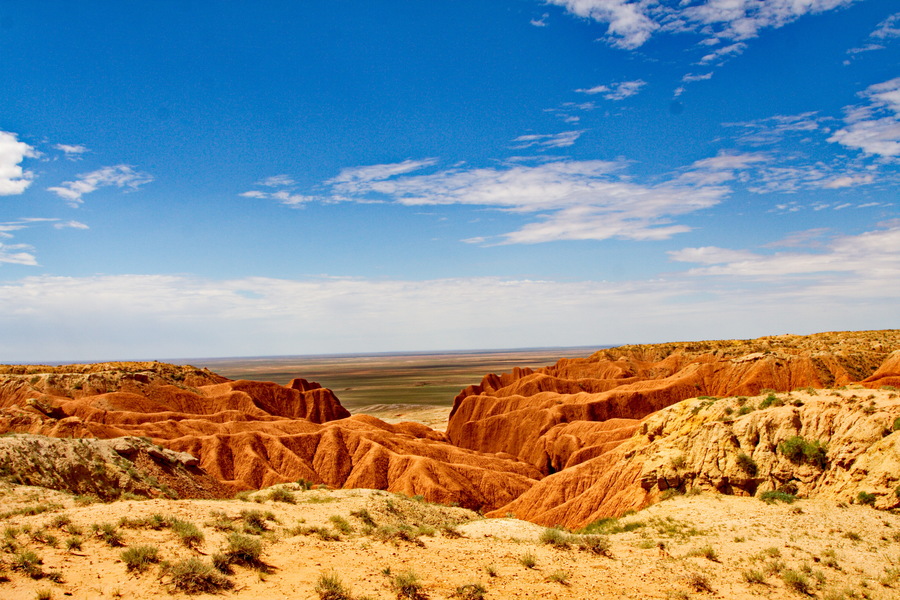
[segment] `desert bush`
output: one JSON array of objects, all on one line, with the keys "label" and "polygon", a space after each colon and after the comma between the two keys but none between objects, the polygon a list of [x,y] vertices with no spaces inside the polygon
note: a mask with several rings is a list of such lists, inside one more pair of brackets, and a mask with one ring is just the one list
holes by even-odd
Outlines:
[{"label": "desert bush", "polygon": [[781,574],[782,578],[787,588],[793,591],[803,594],[809,594],[810,592],[808,579],[802,573],[789,569],[785,569]]},{"label": "desert bush", "polygon": [[770,490],[761,493],[758,497],[761,500],[769,504],[779,501],[790,504],[798,499],[795,495],[779,490]]},{"label": "desert bush", "polygon": [[159,551],[157,547],[152,545],[140,545],[138,546],[131,546],[120,553],[120,557],[125,564],[127,571],[142,572],[146,570],[151,564],[159,562]]},{"label": "desert bush", "polygon": [[769,393],[765,399],[759,404],[759,409],[766,409],[773,406],[784,406],[784,401],[779,398],[773,393]]},{"label": "desert bush", "polygon": [[356,511],[351,511],[351,516],[356,517],[366,525],[373,528],[377,526],[377,524],[367,509],[364,508]]},{"label": "desert bush", "polygon": [[37,591],[35,596],[36,600],[52,600],[53,595],[51,589],[44,588]]},{"label": "desert bush", "polygon": [[231,558],[224,553],[218,552],[212,554],[210,557],[212,565],[215,569],[224,574],[228,575],[233,573]]},{"label": "desert bush", "polygon": [[268,530],[267,521],[274,521],[275,517],[273,513],[269,512],[263,512],[259,510],[242,510],[239,516],[244,523],[244,532],[258,535]]},{"label": "desert bush", "polygon": [[258,567],[261,565],[260,558],[262,551],[262,544],[259,539],[238,533],[231,533],[227,539],[227,546],[225,550],[225,554],[229,559],[233,563],[254,567]]},{"label": "desert bush", "polygon": [[484,566],[486,574],[490,577],[496,577],[500,574],[496,566],[492,564],[491,564]]},{"label": "desert bush", "polygon": [[71,524],[71,519],[68,515],[64,514],[60,514],[55,516],[50,522],[50,527],[57,529],[62,529],[70,524]]},{"label": "desert bush", "polygon": [[609,539],[605,536],[597,534],[586,534],[573,537],[573,541],[578,548],[592,553],[604,556],[611,556]]},{"label": "desert bush", "polygon": [[172,564],[164,563],[162,572],[170,578],[169,584],[176,590],[187,594],[214,593],[233,587],[233,583],[212,566],[196,558],[189,558]]},{"label": "desert bush", "polygon": [[281,502],[291,504],[296,504],[296,498],[292,492],[284,488],[280,487],[271,490],[268,496],[268,499],[274,502]]},{"label": "desert bush", "polygon": [[70,552],[75,551],[81,551],[83,543],[83,539],[79,536],[71,536],[65,540],[66,550]]},{"label": "desert bush", "polygon": [[739,468],[751,476],[756,476],[758,471],[757,463],[747,454],[743,452],[739,452],[736,458],[736,463]]},{"label": "desert bush", "polygon": [[444,523],[438,528],[444,537],[456,539],[462,537],[462,533],[456,528],[456,526],[450,523]]},{"label": "desert bush", "polygon": [[687,581],[688,585],[696,591],[701,592],[706,592],[711,593],[713,590],[707,576],[697,572],[689,574]]},{"label": "desert bush", "polygon": [[171,523],[171,529],[178,537],[182,543],[187,547],[193,549],[203,543],[205,536],[201,530],[193,523],[174,518]]},{"label": "desert bush", "polygon": [[392,589],[396,592],[396,596],[398,600],[421,600],[427,598],[422,585],[416,573],[410,570],[394,576],[391,582]]},{"label": "desert bush", "polygon": [[348,588],[344,586],[337,573],[333,571],[329,571],[320,575],[314,588],[320,599],[321,600],[352,600],[351,592]]},{"label": "desert bush", "polygon": [[297,480],[298,485],[302,491],[307,491],[312,490],[315,484],[308,480],[302,478]]},{"label": "desert bush", "polygon": [[876,499],[876,494],[868,493],[864,491],[860,491],[857,496],[856,501],[858,504],[865,505],[874,506]]},{"label": "desert bush", "polygon": [[110,523],[106,523],[102,524],[95,524],[91,526],[97,536],[99,537],[110,546],[115,547],[123,546],[124,545],[122,537],[116,526]]},{"label": "desert bush", "polygon": [[548,581],[561,584],[562,585],[568,585],[568,579],[570,575],[567,571],[557,570],[549,575],[547,578]]},{"label": "desert bush", "polygon": [[778,444],[777,449],[790,461],[798,464],[805,463],[823,468],[827,466],[827,447],[817,440],[809,441],[800,436],[792,436]]},{"label": "desert bush", "polygon": [[533,553],[527,552],[519,558],[520,565],[521,564],[527,568],[534,568],[536,565],[536,558]]},{"label": "desert bush", "polygon": [[457,598],[460,600],[481,600],[485,597],[487,590],[485,586],[480,583],[469,583],[457,587],[451,596],[451,598]]},{"label": "desert bush", "polygon": [[558,528],[546,528],[540,537],[540,542],[561,549],[569,549],[569,535],[564,531]]},{"label": "desert bush", "polygon": [[382,525],[375,529],[372,536],[377,540],[385,542],[389,541],[396,543],[402,541],[409,542],[423,547],[423,542],[417,538],[414,530],[407,526],[395,527]]},{"label": "desert bush", "polygon": [[13,570],[22,572],[33,579],[39,579],[44,575],[42,567],[43,561],[40,556],[33,551],[25,549],[20,549],[14,554],[11,565]]},{"label": "desert bush", "polygon": [[761,571],[753,569],[749,569],[742,572],[742,577],[745,582],[752,584],[765,584],[765,575]]},{"label": "desert bush", "polygon": [[333,515],[329,517],[329,520],[335,528],[335,529],[344,534],[348,534],[352,533],[353,529],[347,520],[343,517],[339,515]]},{"label": "desert bush", "polygon": [[719,559],[715,550],[711,545],[707,545],[700,548],[694,549],[688,552],[687,556],[695,556],[705,558],[711,561],[715,562],[719,562]]},{"label": "desert bush", "polygon": [[208,526],[218,531],[233,531],[235,527],[231,518],[223,511],[212,511],[210,514],[213,520],[207,523]]}]

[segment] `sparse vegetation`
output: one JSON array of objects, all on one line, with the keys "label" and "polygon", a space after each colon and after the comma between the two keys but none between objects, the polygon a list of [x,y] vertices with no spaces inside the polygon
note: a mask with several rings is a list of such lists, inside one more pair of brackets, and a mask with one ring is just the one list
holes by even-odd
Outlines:
[{"label": "sparse vegetation", "polygon": [[874,506],[876,499],[876,495],[874,494],[863,491],[860,491],[857,496],[856,499],[857,504],[872,506]]},{"label": "sparse vegetation", "polygon": [[396,575],[392,578],[391,585],[396,594],[397,600],[423,600],[427,597],[417,574],[410,570]]},{"label": "sparse vegetation", "polygon": [[782,571],[781,576],[787,588],[798,593],[808,595],[810,592],[810,588],[809,581],[805,575],[791,569],[786,569]]},{"label": "sparse vegetation", "polygon": [[479,583],[470,583],[458,586],[457,586],[450,598],[456,598],[460,600],[481,600],[485,597],[487,590],[483,584]]},{"label": "sparse vegetation", "polygon": [[321,600],[352,600],[351,591],[342,582],[338,574],[333,571],[328,571],[320,575],[314,588],[320,599]]},{"label": "sparse vegetation", "polygon": [[535,567],[537,563],[536,558],[533,553],[527,552],[519,557],[519,563],[523,566],[530,569]]},{"label": "sparse vegetation", "polygon": [[761,571],[753,569],[750,569],[742,571],[742,577],[745,582],[752,584],[765,584],[765,575]]},{"label": "sparse vegetation", "polygon": [[558,583],[562,585],[568,585],[568,580],[570,576],[570,573],[560,570],[558,570],[548,575],[547,580],[551,582]]},{"label": "sparse vegetation", "polygon": [[561,549],[569,549],[569,534],[558,528],[546,528],[540,537],[540,542]]},{"label": "sparse vegetation", "polygon": [[754,477],[757,475],[758,469],[757,463],[747,454],[743,452],[739,452],[736,458],[736,463],[738,467],[749,475]]},{"label": "sparse vegetation", "polygon": [[159,551],[156,546],[148,545],[141,545],[137,546],[131,546],[120,553],[120,557],[126,565],[126,569],[130,572],[142,572],[149,568],[151,564],[159,562]]},{"label": "sparse vegetation", "polygon": [[257,538],[238,533],[230,533],[227,539],[227,546],[224,553],[229,562],[257,568],[261,566],[260,557],[262,553],[262,542]]},{"label": "sparse vegetation", "polygon": [[779,490],[770,490],[761,493],[758,497],[761,500],[769,504],[775,503],[777,501],[783,502],[789,504],[791,504],[798,499],[795,495]]},{"label": "sparse vegetation", "polygon": [[827,447],[818,440],[809,441],[800,436],[792,436],[781,442],[777,447],[778,451],[784,455],[788,460],[797,464],[804,463],[823,468],[827,467]]},{"label": "sparse vegetation", "polygon": [[296,504],[296,497],[292,492],[282,487],[278,487],[271,490],[268,496],[269,501],[292,504]]},{"label": "sparse vegetation", "polygon": [[169,577],[169,584],[176,590],[187,594],[214,593],[233,587],[233,583],[210,564],[196,558],[189,558],[173,563],[162,563],[162,575]]},{"label": "sparse vegetation", "polygon": [[204,542],[205,536],[201,530],[197,526],[192,523],[178,519],[171,520],[171,529],[185,546],[189,548],[194,549]]}]

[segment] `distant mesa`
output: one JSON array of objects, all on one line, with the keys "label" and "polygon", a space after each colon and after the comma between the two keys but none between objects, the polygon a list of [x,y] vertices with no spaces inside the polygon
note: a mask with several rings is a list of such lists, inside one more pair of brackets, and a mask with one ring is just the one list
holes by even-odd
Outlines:
[{"label": "distant mesa", "polygon": [[[331,391],[299,377],[287,385],[227,379],[205,369],[154,362],[60,366],[0,366],[0,433],[21,433],[50,438],[91,438],[111,444],[95,449],[100,455],[145,456],[147,468],[169,464],[161,449],[179,457],[187,479],[173,482],[182,497],[219,497],[299,479],[336,488],[372,488],[423,496],[430,501],[481,509],[495,517],[510,513],[536,523],[576,527],[695,488],[745,496],[775,490],[849,500],[860,491],[875,495],[877,507],[897,507],[900,478],[900,370],[900,330],[884,330],[733,340],[621,346],[537,369],[516,368],[510,373],[489,375],[458,393],[445,434],[418,423],[389,424],[370,415],[351,416]],[[799,460],[782,450],[788,439],[810,444],[817,460]],[[134,493],[159,494],[131,482]],[[147,440],[144,445],[115,440]]]}]

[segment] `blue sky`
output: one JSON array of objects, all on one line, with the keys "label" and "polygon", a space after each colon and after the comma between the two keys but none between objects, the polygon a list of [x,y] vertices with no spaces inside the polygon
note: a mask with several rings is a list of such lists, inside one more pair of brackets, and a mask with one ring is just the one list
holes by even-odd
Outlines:
[{"label": "blue sky", "polygon": [[62,2],[0,3],[0,361],[11,362],[564,346],[739,337],[832,330],[900,327],[900,8],[894,0],[498,0],[492,1]]}]

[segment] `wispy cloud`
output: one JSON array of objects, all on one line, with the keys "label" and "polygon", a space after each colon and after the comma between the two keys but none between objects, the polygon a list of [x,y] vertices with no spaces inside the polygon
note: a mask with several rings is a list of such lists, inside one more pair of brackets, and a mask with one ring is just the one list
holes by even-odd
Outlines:
[{"label": "wispy cloud", "polygon": [[742,42],[738,42],[718,49],[705,55],[699,60],[698,64],[705,65],[718,61],[722,59],[742,54],[747,48],[747,44]]},{"label": "wispy cloud", "polygon": [[63,152],[68,160],[79,160],[83,154],[89,151],[87,147],[80,145],[56,144],[52,148]]},{"label": "wispy cloud", "polygon": [[33,173],[24,169],[21,164],[25,158],[32,158],[38,156],[33,147],[23,142],[18,141],[16,133],[0,131],[0,196],[21,194],[28,188],[33,178]]},{"label": "wispy cloud", "polygon": [[5,264],[14,264],[30,266],[35,266],[38,264],[32,247],[26,244],[15,244],[11,245],[0,242],[0,265]]},{"label": "wispy cloud", "polygon": [[867,154],[888,157],[900,156],[900,77],[870,86],[858,95],[868,101],[868,104],[852,106],[845,109],[844,127],[834,132],[828,141],[835,142],[847,147],[861,150]]},{"label": "wispy cloud", "polygon": [[[435,205],[471,205],[535,216],[536,221],[493,239],[477,237],[466,240],[473,243],[528,244],[564,240],[600,240],[613,238],[633,240],[658,240],[689,231],[690,227],[673,222],[674,217],[714,206],[730,191],[719,184],[732,175],[721,176],[722,167],[715,165],[696,165],[698,177],[692,180],[682,174],[667,182],[654,185],[642,185],[631,181],[622,172],[626,165],[620,162],[559,160],[533,166],[515,165],[495,168],[449,169],[426,175],[409,175],[357,183],[349,190],[341,185],[334,186],[344,200],[363,201],[382,200],[410,206]],[[715,183],[711,184],[700,177],[700,172],[712,179],[715,172]]]},{"label": "wispy cloud", "polygon": [[419,170],[436,164],[437,160],[432,157],[420,160],[407,160],[397,163],[382,164],[358,167],[345,168],[334,178],[325,182],[327,184],[345,186],[351,188],[356,184],[365,184],[369,182],[384,180],[399,175]]},{"label": "wispy cloud", "polygon": [[89,225],[78,221],[71,220],[52,224],[55,229],[75,229],[84,230],[89,229]]},{"label": "wispy cloud", "polygon": [[606,100],[619,101],[635,95],[646,85],[645,81],[639,79],[635,80],[614,83],[607,85],[600,85],[590,88],[574,90],[578,92],[592,95],[601,93]]},{"label": "wispy cloud", "polygon": [[758,146],[775,144],[784,139],[786,135],[805,134],[822,129],[827,122],[831,119],[820,116],[817,112],[812,111],[794,115],[776,115],[766,118],[748,122],[728,123],[722,124],[727,127],[737,128],[743,131],[736,138],[739,142]]},{"label": "wispy cloud", "polygon": [[285,174],[281,174],[264,178],[264,179],[256,183],[259,185],[269,187],[290,187],[296,185],[296,181],[290,176]]},{"label": "wispy cloud", "polygon": [[696,74],[690,73],[686,74],[682,77],[681,81],[687,83],[699,81],[710,80],[713,76],[713,72],[709,72],[704,74]]},{"label": "wispy cloud", "polygon": [[[723,255],[724,260],[715,260],[716,265],[692,270],[692,275],[704,275],[750,277],[765,280],[770,280],[792,275],[813,275],[825,273],[848,273],[867,278],[884,277],[894,282],[895,288],[900,286],[900,227],[894,226],[857,235],[835,237],[823,250],[814,252],[788,252],[766,255],[742,252],[733,258],[728,258],[727,253]],[[680,260],[689,260],[692,254],[702,258],[704,253],[697,249],[687,248],[673,254]],[[711,261],[692,260],[706,264]]]},{"label": "wispy cloud", "polygon": [[518,143],[513,147],[517,149],[527,148],[533,146],[539,146],[547,148],[558,148],[572,146],[584,132],[583,130],[577,130],[573,131],[568,131],[555,134],[535,134],[523,135],[516,138],[512,141]]},{"label": "wispy cloud", "polygon": [[537,27],[545,27],[548,25],[547,20],[549,17],[549,13],[545,13],[538,19],[531,19],[530,22],[531,25]]},{"label": "wispy cloud", "polygon": [[135,190],[143,185],[153,181],[153,176],[136,171],[130,165],[117,165],[105,167],[85,174],[80,174],[75,181],[64,182],[62,185],[48,188],[47,189],[67,201],[71,206],[76,207],[83,203],[83,196],[103,187],[108,187],[112,186],[131,190]]},{"label": "wispy cloud", "polygon": [[853,48],[847,50],[848,54],[855,55],[872,51],[886,49],[885,42],[900,37],[900,13],[894,13],[878,24],[875,30],[870,33],[868,37],[870,41],[862,46]]}]

